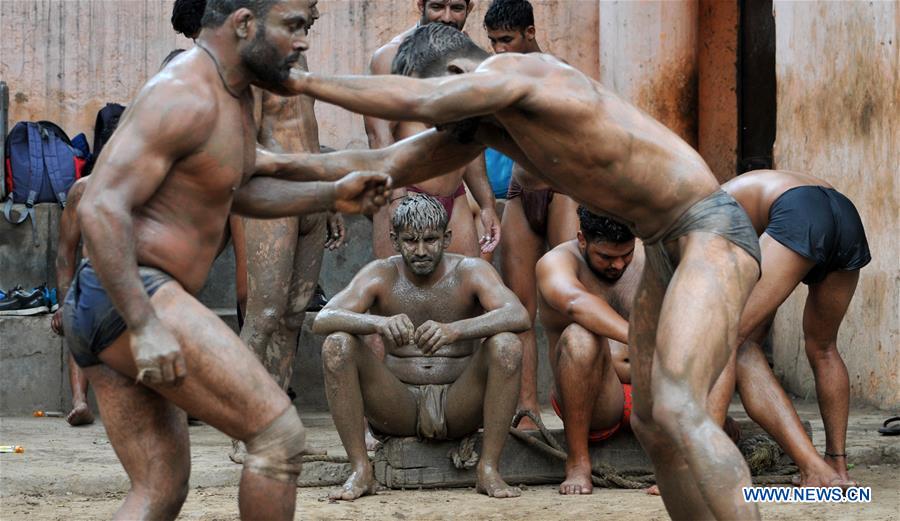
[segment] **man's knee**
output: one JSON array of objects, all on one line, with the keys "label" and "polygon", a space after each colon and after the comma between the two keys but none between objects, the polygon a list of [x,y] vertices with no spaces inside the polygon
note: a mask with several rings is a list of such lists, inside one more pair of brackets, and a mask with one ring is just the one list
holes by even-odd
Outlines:
[{"label": "man's knee", "polygon": [[254,316],[248,315],[245,322],[259,335],[270,336],[276,332],[280,326],[284,313],[284,309],[278,306],[270,305],[266,305]]},{"label": "man's knee", "polygon": [[598,363],[610,363],[611,357],[608,342],[578,324],[573,323],[566,328],[560,336],[559,345],[560,361],[565,360],[571,362],[577,367],[585,369],[591,369]]},{"label": "man's knee", "polygon": [[522,354],[522,344],[517,335],[510,333],[501,333],[488,338],[485,342],[484,346],[488,351],[490,366],[498,368],[505,373],[513,374],[517,373],[521,370]]},{"label": "man's knee", "polygon": [[144,497],[147,502],[147,508],[152,514],[149,518],[174,519],[178,515],[187,497],[189,490],[189,461],[187,465],[173,469],[172,466],[165,466],[164,473],[149,476],[148,482],[133,482],[133,493]]},{"label": "man's knee", "polygon": [[326,374],[339,372],[341,369],[345,369],[352,361],[356,353],[358,346],[358,342],[354,336],[347,333],[337,332],[328,336],[322,346],[322,356],[323,364]]},{"label": "man's knee", "polygon": [[679,444],[686,432],[693,432],[700,428],[709,417],[703,404],[694,397],[687,382],[679,382],[667,377],[654,377],[652,383],[653,402],[652,411],[652,423],[657,425],[670,437]]},{"label": "man's knee", "polygon": [[244,469],[251,472],[276,480],[288,483],[295,483],[301,471],[302,455],[305,448],[305,430],[295,408],[291,404],[286,410],[262,430],[246,441],[247,455],[244,461]]}]

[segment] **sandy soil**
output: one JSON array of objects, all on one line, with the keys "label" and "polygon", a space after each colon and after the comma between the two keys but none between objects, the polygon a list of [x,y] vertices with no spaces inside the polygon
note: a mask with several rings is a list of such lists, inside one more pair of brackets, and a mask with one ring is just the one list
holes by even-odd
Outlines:
[{"label": "sandy soil", "polygon": [[[598,489],[592,496],[562,497],[553,486],[528,487],[520,499],[494,500],[478,495],[471,489],[404,491],[384,491],[375,496],[348,503],[331,503],[325,498],[327,488],[298,488],[296,519],[335,520],[451,520],[570,520],[594,519],[637,520],[667,520],[661,499],[636,491]],[[868,504],[781,504],[760,506],[765,520],[858,520],[877,521],[900,520],[900,467],[883,465],[853,469],[854,478],[873,489],[873,501]],[[120,493],[109,493],[99,497],[90,497],[73,494],[30,494],[7,497],[2,500],[2,519],[42,520],[110,519],[124,496]],[[237,491],[235,487],[192,488],[179,519],[216,520],[237,519]]]}]

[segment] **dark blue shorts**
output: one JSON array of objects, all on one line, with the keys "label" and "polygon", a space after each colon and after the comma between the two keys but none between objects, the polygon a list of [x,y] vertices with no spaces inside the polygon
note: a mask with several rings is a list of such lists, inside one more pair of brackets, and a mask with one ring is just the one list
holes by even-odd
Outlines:
[{"label": "dark blue shorts", "polygon": [[769,224],[765,232],[782,245],[816,263],[802,281],[807,285],[822,282],[829,272],[858,270],[868,264],[871,259],[864,228],[856,208],[848,198],[834,189],[818,186],[800,186],[786,191],[772,204],[769,214]]},{"label": "dark blue shorts", "polygon": [[[126,325],[112,303],[89,262],[85,259],[78,268],[64,302],[63,313],[63,324],[66,343],[78,366],[85,367],[101,364],[98,354],[126,331]],[[152,296],[161,286],[174,278],[157,268],[139,267],[139,274],[148,296]]]}]

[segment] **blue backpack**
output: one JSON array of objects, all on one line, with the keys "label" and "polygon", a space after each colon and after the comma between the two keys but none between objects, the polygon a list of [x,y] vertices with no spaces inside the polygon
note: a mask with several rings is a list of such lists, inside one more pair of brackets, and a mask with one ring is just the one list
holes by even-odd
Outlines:
[{"label": "blue backpack", "polygon": [[[67,193],[76,180],[80,178],[87,159],[85,153],[74,146],[62,129],[47,120],[38,122],[18,122],[7,136],[5,144],[6,188],[8,196],[3,211],[4,216],[11,224],[20,224],[31,216],[33,241],[37,244],[37,237],[34,225],[34,205],[43,202],[56,202],[65,208]],[[25,204],[27,212],[12,217],[13,203]]]}]

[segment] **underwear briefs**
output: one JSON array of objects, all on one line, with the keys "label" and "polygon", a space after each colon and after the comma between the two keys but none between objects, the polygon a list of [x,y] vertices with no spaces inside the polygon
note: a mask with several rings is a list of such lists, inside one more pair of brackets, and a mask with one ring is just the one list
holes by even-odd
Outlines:
[{"label": "underwear briefs", "polygon": [[[629,384],[622,384],[624,397],[623,410],[622,417],[619,423],[608,429],[589,431],[588,440],[591,443],[599,442],[607,439],[624,427],[629,428],[632,409],[632,386]],[[558,417],[564,420],[555,392],[551,392],[550,400],[553,408]]]}]

